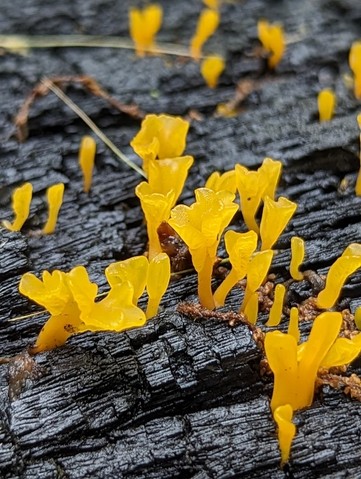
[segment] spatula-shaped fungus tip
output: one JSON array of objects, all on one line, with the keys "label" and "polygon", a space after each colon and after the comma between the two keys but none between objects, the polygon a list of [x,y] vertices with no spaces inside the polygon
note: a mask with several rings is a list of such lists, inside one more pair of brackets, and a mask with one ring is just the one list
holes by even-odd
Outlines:
[{"label": "spatula-shaped fungus tip", "polygon": [[201,66],[201,73],[208,87],[213,89],[217,87],[219,78],[225,68],[225,62],[222,56],[211,56],[207,57],[202,61]]},{"label": "spatula-shaped fungus tip", "polygon": [[88,193],[91,187],[93,174],[96,150],[96,143],[93,137],[89,136],[84,136],[81,141],[79,152],[79,164],[82,171],[83,177],[83,192]]},{"label": "spatula-shaped fungus tip", "polygon": [[330,89],[325,89],[320,91],[317,99],[319,115],[319,121],[322,122],[330,121],[333,117],[336,104],[336,96],[334,92]]}]

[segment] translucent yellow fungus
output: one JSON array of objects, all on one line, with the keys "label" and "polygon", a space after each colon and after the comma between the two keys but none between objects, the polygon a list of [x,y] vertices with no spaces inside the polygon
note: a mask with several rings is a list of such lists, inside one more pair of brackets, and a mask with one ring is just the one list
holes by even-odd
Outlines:
[{"label": "translucent yellow fungus", "polygon": [[223,306],[225,301],[226,297],[235,284],[246,276],[249,262],[252,255],[256,249],[258,240],[258,236],[253,230],[245,233],[240,233],[230,230],[225,233],[224,238],[226,249],[229,257],[229,261],[232,266],[232,269],[214,293],[214,300],[216,307]]},{"label": "translucent yellow fungus", "polygon": [[30,205],[32,197],[32,193],[33,189],[31,183],[26,183],[20,187],[15,189],[12,196],[12,207],[15,217],[13,224],[6,220],[5,219],[2,223],[4,227],[11,231],[20,231],[28,217],[30,212]]},{"label": "translucent yellow fungus", "polygon": [[42,231],[45,234],[52,234],[55,230],[59,212],[63,201],[64,185],[63,183],[59,183],[48,188],[47,192],[48,212],[48,219]]},{"label": "translucent yellow fungus", "polygon": [[264,205],[260,227],[260,234],[262,241],[262,250],[267,250],[271,248],[277,240],[287,225],[297,208],[297,204],[281,196],[277,201],[274,201],[268,197],[264,197]]},{"label": "translucent yellow fungus", "polygon": [[291,276],[294,280],[301,281],[303,278],[303,273],[299,272],[299,268],[302,263],[304,259],[305,253],[305,247],[303,239],[299,237],[293,236],[291,239],[291,251],[290,272]]},{"label": "translucent yellow fungus", "polygon": [[272,327],[278,326],[281,320],[282,316],[283,306],[286,289],[283,284],[277,284],[275,288],[274,295],[274,299],[270,311],[268,320],[265,326]]},{"label": "translucent yellow fungus", "polygon": [[219,78],[223,72],[225,68],[225,63],[224,58],[218,55],[214,55],[216,56],[211,56],[207,57],[202,61],[201,66],[201,72],[202,76],[206,83],[208,87],[213,89],[217,87]]},{"label": "translucent yellow fungus", "polygon": [[145,256],[135,256],[119,262],[111,263],[105,270],[105,275],[109,284],[112,288],[125,282],[130,282],[133,287],[133,303],[136,304],[145,290],[147,279],[149,262]]},{"label": "translucent yellow fungus", "polygon": [[278,438],[279,446],[281,454],[281,463],[282,465],[288,462],[290,454],[291,446],[294,437],[296,433],[296,426],[292,423],[293,411],[292,407],[289,403],[285,405],[282,405],[276,408],[273,415],[275,421],[278,427]]},{"label": "translucent yellow fungus", "polygon": [[170,268],[170,260],[167,254],[161,252],[150,261],[148,271],[146,288],[149,297],[146,312],[146,318],[148,319],[154,317],[158,312],[159,306],[161,299],[166,291],[170,280],[171,269]]},{"label": "translucent yellow fungus", "polygon": [[354,315],[354,319],[356,326],[358,330],[361,330],[361,306],[358,306],[355,311]]},{"label": "translucent yellow fungus", "polygon": [[357,117],[358,126],[360,130],[360,167],[356,182],[355,190],[356,196],[361,196],[361,115],[360,113]]},{"label": "translucent yellow fungus", "polygon": [[210,309],[214,308],[214,303],[211,286],[211,280],[213,268],[220,239],[224,230],[231,220],[239,206],[233,202],[235,196],[231,193],[226,191],[215,192],[209,189],[203,188],[195,189],[196,202],[189,207],[184,205],[179,205],[174,208],[171,213],[171,218],[168,222],[172,228],[176,231],[188,247],[192,256],[192,262],[198,274],[198,293],[201,304]]},{"label": "translucent yellow fungus", "polygon": [[271,24],[265,20],[260,20],[258,23],[258,37],[264,49],[270,54],[268,58],[268,64],[269,68],[274,69],[278,64],[281,60],[284,54],[285,50],[285,42],[283,29],[280,25],[276,24]]},{"label": "translucent yellow fungus", "polygon": [[361,41],[357,41],[352,44],[349,55],[349,64],[352,71],[354,75],[354,94],[357,99],[361,99]]},{"label": "translucent yellow fungus", "polygon": [[297,345],[300,339],[299,322],[299,315],[298,308],[296,307],[292,307],[290,311],[290,317],[289,321],[288,334],[289,334],[295,338]]},{"label": "translucent yellow fungus", "polygon": [[259,300],[258,293],[254,292],[250,297],[246,305],[244,310],[244,314],[246,315],[248,322],[254,325],[256,324],[258,316],[258,310]]},{"label": "translucent yellow fungus", "polygon": [[161,6],[157,4],[149,4],[142,10],[135,8],[131,8],[129,12],[129,21],[130,35],[136,47],[136,52],[138,56],[144,56],[146,52],[152,51],[155,45],[155,37],[159,30],[162,23],[163,11]]},{"label": "translucent yellow fungus", "polygon": [[148,164],[149,160],[174,158],[182,156],[186,146],[186,138],[189,127],[189,123],[181,118],[168,115],[157,115],[151,114],[146,116],[142,122],[140,130],[130,143],[135,152],[140,156],[143,161],[143,169],[148,174]]},{"label": "translucent yellow fungus", "polygon": [[140,199],[142,209],[146,220],[149,245],[148,246],[148,256],[150,260],[162,251],[157,231],[160,224],[164,221],[168,221],[171,209],[174,204],[174,192],[170,191],[165,195],[158,193],[153,193],[150,185],[146,182],[141,182],[135,189],[136,196]]},{"label": "translucent yellow fungus", "polygon": [[247,269],[247,282],[244,297],[242,304],[240,308],[240,312],[244,311],[253,293],[255,293],[265,280],[269,270],[273,257],[274,252],[271,250],[264,251],[255,253],[249,262]]},{"label": "translucent yellow fungus", "polygon": [[91,187],[96,150],[96,143],[93,137],[89,136],[84,136],[81,141],[79,152],[79,164],[82,171],[83,177],[83,192],[88,193]]},{"label": "translucent yellow fungus", "polygon": [[190,52],[192,57],[197,60],[201,57],[202,53],[202,48],[204,44],[214,33],[218,27],[220,18],[219,14],[216,10],[212,9],[203,9],[200,14],[196,28],[196,31],[194,35],[191,40],[190,47]]},{"label": "translucent yellow fungus", "polygon": [[311,405],[313,398],[317,373],[325,357],[338,336],[342,322],[342,314],[337,312],[323,312],[314,321],[308,340],[298,346],[294,336],[277,331],[266,333],[265,340],[265,351],[270,367],[274,374],[274,386],[271,404],[272,411],[285,404],[290,404],[294,411]]},{"label": "translucent yellow fungus", "polygon": [[211,189],[216,192],[224,190],[229,191],[235,195],[236,189],[236,174],[235,170],[231,170],[221,174],[217,171],[213,172],[206,181],[205,188]]},{"label": "translucent yellow fungus", "polygon": [[348,364],[358,357],[361,351],[361,333],[360,333],[350,339],[344,338],[337,338],[322,361],[321,367],[328,369],[328,368],[333,367],[343,366]]},{"label": "translucent yellow fungus", "polygon": [[258,170],[260,177],[260,183],[264,185],[262,196],[262,200],[267,196],[274,201],[276,189],[279,181],[282,169],[282,164],[280,161],[271,159],[267,157],[263,160],[262,164]]},{"label": "translucent yellow fungus", "polygon": [[148,164],[148,182],[152,192],[167,195],[170,191],[174,195],[172,207],[175,205],[182,191],[188,175],[188,172],[194,161],[193,157],[189,156],[184,156],[175,158],[159,160],[150,160]]},{"label": "translucent yellow fungus", "polygon": [[331,266],[327,275],[325,288],[318,294],[317,301],[317,305],[319,308],[328,309],[333,307],[339,296],[344,283],[348,277],[361,267],[361,244],[353,243],[347,247],[343,253]]},{"label": "translucent yellow fungus", "polygon": [[325,90],[320,91],[317,98],[319,115],[319,121],[322,122],[329,121],[333,118],[336,101],[336,95],[332,90],[328,89],[323,89]]}]

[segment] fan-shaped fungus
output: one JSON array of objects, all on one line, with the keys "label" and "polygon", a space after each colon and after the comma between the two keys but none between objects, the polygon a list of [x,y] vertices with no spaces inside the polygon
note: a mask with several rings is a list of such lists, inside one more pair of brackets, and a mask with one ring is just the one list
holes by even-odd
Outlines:
[{"label": "fan-shaped fungus", "polygon": [[332,90],[328,89],[323,89],[325,90],[320,91],[317,98],[319,115],[319,121],[322,122],[329,121],[333,118],[336,101],[336,95]]},{"label": "fan-shaped fungus", "polygon": [[91,187],[96,150],[96,143],[93,137],[89,136],[84,136],[81,141],[79,152],[79,164],[82,171],[83,177],[83,192],[88,193]]},{"label": "fan-shaped fungus", "polygon": [[244,297],[242,304],[240,308],[240,312],[244,311],[253,293],[255,293],[262,284],[266,277],[272,261],[274,252],[271,250],[268,250],[255,253],[252,258],[251,258],[247,267],[247,282]]},{"label": "fan-shaped fungus", "polygon": [[262,250],[267,250],[271,248],[277,240],[287,225],[297,208],[297,204],[281,196],[277,201],[274,201],[268,197],[265,197],[264,201],[264,205],[260,227],[260,234],[262,241]]},{"label": "fan-shaped fungus", "polygon": [[255,231],[258,235],[259,229],[257,222],[256,224],[255,216],[260,205],[263,193],[265,188],[265,184],[260,177],[259,171],[250,171],[245,167],[241,165],[235,165],[236,177],[236,184],[238,192],[240,196],[240,207],[244,221],[249,229]]},{"label": "fan-shaped fungus", "polygon": [[55,230],[59,212],[63,201],[64,185],[63,183],[59,183],[48,188],[47,192],[48,210],[48,219],[42,231],[45,234],[52,234]]},{"label": "fan-shaped fungus", "polygon": [[354,94],[357,99],[361,99],[361,41],[357,41],[352,44],[349,55],[349,63],[350,67],[353,72],[354,76]]},{"label": "fan-shaped fungus", "polygon": [[147,279],[149,262],[145,256],[135,256],[122,261],[111,263],[105,270],[105,275],[110,286],[112,288],[125,282],[130,282],[133,287],[133,303],[136,304],[145,290]]},{"label": "fan-shaped fungus", "polygon": [[217,171],[213,172],[206,181],[205,188],[211,189],[216,192],[224,190],[229,191],[235,195],[236,189],[236,174],[235,169],[228,171],[221,174]]},{"label": "fan-shaped fungus", "polygon": [[274,299],[270,311],[268,320],[265,326],[272,327],[278,326],[281,320],[282,316],[283,306],[286,289],[283,284],[277,284],[274,291]]},{"label": "fan-shaped fungus", "polygon": [[301,281],[303,278],[303,273],[299,272],[299,268],[302,263],[304,259],[305,253],[305,247],[303,239],[298,237],[294,236],[291,239],[291,253],[290,272],[291,276],[294,280]]},{"label": "fan-shaped fungus", "polygon": [[292,407],[289,403],[285,405],[282,405],[276,408],[273,415],[275,421],[278,427],[278,438],[279,446],[281,453],[281,465],[287,463],[289,459],[292,441],[296,433],[296,426],[292,423],[293,411]]},{"label": "fan-shaped fungus", "polygon": [[15,217],[13,224],[6,220],[5,219],[2,223],[4,227],[11,231],[20,231],[28,217],[30,212],[30,205],[32,197],[32,193],[33,189],[31,183],[26,183],[20,187],[15,189],[12,196],[12,207]]},{"label": "fan-shaped fungus", "polygon": [[144,56],[146,52],[152,51],[155,44],[155,37],[161,27],[163,14],[162,7],[157,4],[149,4],[142,10],[135,8],[131,8],[129,12],[129,21],[130,35],[136,47],[136,52],[138,56]]},{"label": "fan-shaped fungus", "polygon": [[285,42],[283,29],[280,25],[276,24],[271,24],[265,20],[260,20],[258,23],[258,37],[264,49],[270,54],[268,58],[268,64],[269,68],[274,69],[278,64],[281,60],[284,54],[285,48]]},{"label": "fan-shaped fungus", "polygon": [[231,193],[226,191],[217,192],[204,188],[195,189],[196,202],[189,207],[184,205],[179,205],[174,208],[171,213],[171,218],[168,222],[172,228],[176,231],[189,248],[192,258],[192,262],[198,274],[198,293],[201,304],[209,309],[213,309],[215,305],[212,294],[211,285],[211,278],[219,242],[224,229],[228,225],[238,208],[238,205],[233,202],[235,196]]},{"label": "fan-shaped fungus", "polygon": [[149,298],[146,311],[146,318],[149,319],[156,315],[158,312],[160,302],[167,289],[170,279],[171,270],[170,269],[170,260],[167,254],[163,253],[160,253],[151,260],[149,264],[146,287]]},{"label": "fan-shaped fungus", "polygon": [[202,61],[201,66],[201,72],[202,76],[206,83],[208,87],[213,89],[217,87],[219,78],[225,68],[225,62],[222,56],[217,55],[207,57]]},{"label": "fan-shaped fungus", "polygon": [[211,9],[203,9],[200,14],[196,28],[196,31],[194,35],[191,40],[190,47],[190,54],[195,60],[199,60],[201,56],[202,52],[202,48],[204,44],[214,33],[218,27],[220,17],[218,11]]}]

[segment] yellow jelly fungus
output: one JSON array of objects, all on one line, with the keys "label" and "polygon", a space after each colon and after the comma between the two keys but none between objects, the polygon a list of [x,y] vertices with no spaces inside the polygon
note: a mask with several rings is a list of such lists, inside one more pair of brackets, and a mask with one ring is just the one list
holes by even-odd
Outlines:
[{"label": "yellow jelly fungus", "polygon": [[285,405],[282,405],[276,408],[273,415],[275,421],[278,427],[278,438],[279,446],[281,454],[281,464],[283,465],[287,463],[289,459],[290,455],[291,445],[294,437],[296,433],[296,426],[292,423],[293,411],[292,407],[289,403]]},{"label": "yellow jelly fungus", "polygon": [[361,330],[361,306],[358,306],[355,311],[354,316],[354,318],[355,324],[358,330]]},{"label": "yellow jelly fungus", "polygon": [[260,183],[264,185],[262,196],[262,200],[267,196],[274,201],[276,189],[279,181],[282,169],[282,164],[280,161],[269,158],[265,158],[262,163],[258,170],[260,177]]},{"label": "yellow jelly fungus", "polygon": [[169,192],[172,192],[174,196],[171,208],[175,205],[183,189],[189,170],[192,165],[194,160],[192,156],[184,156],[175,158],[158,160],[150,160],[148,164],[148,183],[153,193],[158,193],[166,196]]},{"label": "yellow jelly fungus", "polygon": [[355,190],[356,196],[361,196],[361,115],[360,113],[357,117],[358,126],[360,130],[360,167],[356,182]]},{"label": "yellow jelly fungus", "polygon": [[163,253],[160,253],[151,260],[149,264],[146,287],[148,295],[148,302],[146,312],[146,318],[148,319],[154,317],[158,312],[160,302],[167,289],[170,279],[171,270],[170,267],[170,260],[167,254]]},{"label": "yellow jelly fungus", "polygon": [[201,304],[206,308],[213,309],[215,306],[212,294],[211,281],[214,263],[216,259],[217,250],[221,236],[224,230],[228,225],[238,208],[237,204],[233,202],[235,196],[231,193],[226,191],[215,192],[209,189],[203,188],[195,189],[196,202],[189,207],[184,205],[179,205],[174,208],[171,213],[171,218],[168,222],[172,228],[176,231],[189,248],[193,264],[198,274],[198,293]]},{"label": "yellow jelly fungus", "polygon": [[248,264],[252,255],[256,249],[258,240],[257,234],[254,231],[250,231],[245,233],[240,233],[230,230],[225,233],[224,238],[226,249],[229,257],[229,261],[232,266],[232,269],[214,293],[214,300],[216,307],[223,306],[225,302],[226,297],[235,284],[246,276]]},{"label": "yellow jelly fungus", "polygon": [[321,366],[323,368],[328,369],[331,367],[335,367],[347,365],[357,358],[361,351],[361,333],[360,333],[350,339],[344,338],[337,338],[322,361]]},{"label": "yellow jelly fungus", "polygon": [[329,121],[333,118],[336,101],[336,95],[331,89],[325,89],[319,92],[317,100],[318,104],[319,120],[321,122]]},{"label": "yellow jelly fungus", "polygon": [[283,284],[277,284],[275,288],[274,295],[274,299],[270,311],[268,320],[265,326],[272,327],[278,326],[281,320],[282,316],[284,300],[286,289]]},{"label": "yellow jelly fungus", "polygon": [[149,4],[142,10],[135,8],[131,8],[129,12],[129,21],[130,35],[135,45],[137,55],[142,57],[147,52],[151,52],[155,45],[155,37],[159,30],[162,23],[163,11],[161,6],[157,4]]},{"label": "yellow jelly fungus", "polygon": [[299,272],[299,268],[302,263],[304,259],[305,253],[305,247],[303,239],[299,237],[293,236],[291,239],[291,251],[290,272],[291,276],[294,280],[301,281],[303,278],[303,273]]},{"label": "yellow jelly fungus", "polygon": [[257,291],[250,296],[250,297],[246,305],[244,310],[244,314],[246,315],[248,322],[254,325],[256,324],[258,316],[258,311],[259,299]]},{"label": "yellow jelly fungus", "polygon": [[258,23],[258,37],[264,49],[270,54],[268,58],[268,64],[269,68],[274,69],[278,64],[281,60],[284,54],[285,48],[285,42],[283,29],[280,25],[276,24],[271,24],[265,20],[260,20]]},{"label": "yellow jelly fungus", "polygon": [[256,222],[255,217],[256,214],[260,205],[265,185],[264,183],[260,181],[260,176],[259,171],[249,171],[246,167],[237,164],[235,167],[236,175],[236,184],[238,192],[240,196],[240,207],[244,221],[249,229],[255,231],[258,235],[259,228]]},{"label": "yellow jelly fungus", "polygon": [[105,270],[105,275],[109,284],[112,288],[125,282],[130,282],[133,287],[133,303],[136,304],[145,290],[147,279],[149,262],[145,256],[136,256],[128,259],[110,264]]},{"label": "yellow jelly fungus", "polygon": [[221,1],[222,0],[203,0],[203,2],[208,8],[216,10],[220,7]]},{"label": "yellow jelly fungus", "polygon": [[253,293],[255,293],[258,289],[263,283],[267,275],[272,261],[274,252],[271,250],[264,251],[255,253],[248,263],[247,270],[247,282],[244,297],[242,304],[240,308],[240,312],[244,311]]},{"label": "yellow jelly fungus", "polygon": [[234,194],[236,193],[236,174],[235,170],[231,170],[221,174],[217,171],[213,172],[206,181],[205,188],[211,189],[216,192],[224,190],[229,191]]},{"label": "yellow jelly fungus", "polygon": [[90,136],[84,136],[81,141],[79,152],[79,164],[82,171],[83,177],[83,190],[85,193],[89,192],[91,187],[96,150],[96,143],[94,139]]},{"label": "yellow jelly fungus", "polygon": [[150,260],[162,251],[157,231],[160,224],[164,221],[168,221],[171,209],[174,204],[174,192],[170,191],[166,195],[158,193],[153,193],[150,185],[146,182],[141,182],[135,189],[136,196],[140,199],[141,205],[147,225],[147,231],[149,244],[148,247],[148,256]]},{"label": "yellow jelly fungus", "polygon": [[48,219],[42,231],[45,234],[52,234],[55,230],[59,212],[63,201],[64,185],[63,183],[59,183],[48,188],[47,192],[48,212]]},{"label": "yellow jelly fungus", "polygon": [[352,44],[349,55],[349,64],[352,71],[354,75],[354,94],[357,99],[361,99],[361,41],[357,41]]},{"label": "yellow jelly fungus", "polygon": [[143,161],[143,169],[148,174],[148,161],[158,159],[168,159],[181,157],[186,147],[186,138],[189,127],[189,123],[181,118],[168,115],[157,115],[151,114],[146,116],[141,125],[141,129],[133,139],[130,144],[134,150],[140,157]]},{"label": "yellow jelly fungus", "polygon": [[273,247],[273,246],[291,219],[297,208],[297,204],[281,196],[277,201],[274,201],[267,196],[264,200],[264,205],[260,227],[260,234],[262,242],[261,250],[267,250]]},{"label": "yellow jelly fungus", "polygon": [[202,48],[204,44],[214,33],[218,27],[220,18],[219,14],[216,10],[212,9],[203,9],[200,14],[196,28],[196,31],[194,35],[191,40],[190,47],[190,53],[193,58],[198,61],[202,54]]},{"label": "yellow jelly fungus", "polygon": [[314,321],[308,340],[298,346],[294,336],[277,331],[266,333],[265,340],[265,350],[269,365],[274,374],[274,386],[271,404],[272,411],[285,404],[290,404],[294,411],[310,406],[313,399],[317,373],[325,357],[338,336],[342,322],[342,314],[337,312],[323,312]]},{"label": "yellow jelly fungus", "polygon": [[297,345],[300,339],[299,322],[299,317],[298,308],[296,307],[292,307],[290,311],[290,317],[289,321],[288,334],[292,335],[295,338]]},{"label": "yellow jelly fungus", "polygon": [[318,294],[317,301],[317,305],[319,308],[328,309],[333,307],[339,296],[344,283],[348,277],[361,267],[361,244],[355,243],[349,245],[343,253],[331,266],[327,275],[325,288]]},{"label": "yellow jelly fungus", "polygon": [[26,183],[20,187],[15,189],[12,196],[12,207],[15,217],[13,224],[6,220],[5,219],[2,223],[4,227],[11,231],[20,231],[28,217],[30,212],[30,205],[32,197],[32,193],[33,189],[31,183]]},{"label": "yellow jelly fungus", "polygon": [[218,79],[223,72],[225,68],[225,62],[222,56],[214,55],[216,56],[211,56],[207,57],[202,61],[201,66],[201,72],[202,76],[206,83],[208,87],[213,89],[217,87],[218,83]]}]

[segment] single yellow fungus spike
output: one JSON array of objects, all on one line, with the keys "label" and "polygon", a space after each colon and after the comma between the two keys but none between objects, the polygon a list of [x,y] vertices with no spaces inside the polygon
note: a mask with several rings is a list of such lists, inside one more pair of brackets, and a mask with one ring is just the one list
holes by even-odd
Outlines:
[{"label": "single yellow fungus spike", "polygon": [[269,54],[268,61],[268,65],[270,69],[274,69],[278,64],[281,60],[284,54],[285,50],[285,41],[283,29],[280,25],[276,24],[271,24],[265,20],[260,20],[258,23],[258,37],[263,47]]},{"label": "single yellow fungus spike", "polygon": [[317,305],[319,308],[328,309],[333,307],[339,296],[344,283],[348,277],[361,267],[361,244],[355,243],[349,245],[343,253],[331,266],[327,275],[325,288],[318,294],[317,301]]},{"label": "single yellow fungus spike", "polygon": [[361,330],[361,306],[358,306],[355,311],[354,315],[354,319],[356,326],[358,330]]},{"label": "single yellow fungus spike", "polygon": [[276,189],[279,181],[282,169],[282,164],[280,161],[269,158],[265,158],[262,164],[258,170],[260,177],[260,181],[261,185],[264,185],[262,196],[262,200],[267,196],[274,201]]},{"label": "single yellow fungus spike", "polygon": [[149,297],[146,312],[146,318],[148,319],[154,317],[158,312],[160,302],[167,289],[170,279],[171,270],[170,265],[170,260],[167,254],[161,252],[150,261],[149,266],[146,285],[148,296]]},{"label": "single yellow fungus spike", "polygon": [[262,241],[262,250],[267,250],[273,247],[274,243],[276,242],[283,231],[286,227],[297,208],[297,204],[281,196],[277,201],[274,201],[268,197],[265,197],[262,217],[260,227],[260,234]]},{"label": "single yellow fungus spike", "polygon": [[149,4],[142,10],[131,8],[129,12],[129,21],[130,35],[135,45],[137,55],[143,57],[146,52],[151,52],[155,45],[155,37],[161,27],[163,15],[163,11],[161,6],[157,4]]},{"label": "single yellow fungus spike", "polygon": [[96,143],[93,137],[89,136],[84,136],[81,141],[79,152],[79,164],[82,171],[83,177],[83,192],[88,193],[91,187],[96,150]]},{"label": "single yellow fungus spike", "polygon": [[281,466],[287,463],[289,459],[290,455],[291,445],[294,437],[296,433],[296,426],[292,423],[293,411],[291,404],[286,404],[276,408],[273,415],[276,423],[278,427],[278,438],[279,446],[281,454]]},{"label": "single yellow fungus spike", "polygon": [[267,251],[258,252],[254,254],[252,258],[251,258],[247,267],[247,283],[243,301],[240,308],[240,312],[244,311],[253,293],[255,293],[265,280],[269,270],[273,257],[274,252],[271,250],[265,250]]},{"label": "single yellow fungus spike", "polygon": [[337,338],[322,361],[321,366],[323,368],[328,369],[332,367],[335,367],[347,365],[351,362],[358,357],[361,351],[361,332],[351,339],[343,338]]},{"label": "single yellow fungus spike", "polygon": [[140,199],[142,209],[146,220],[149,245],[148,248],[148,256],[150,261],[152,259],[158,254],[162,252],[157,230],[160,224],[164,221],[168,221],[172,206],[174,203],[174,192],[170,191],[166,195],[158,193],[153,193],[152,190],[147,182],[142,182],[136,187],[135,192],[136,196]]},{"label": "single yellow fungus spike", "polygon": [[176,203],[183,189],[189,170],[192,165],[194,160],[192,156],[185,156],[176,158],[157,160],[150,160],[148,164],[148,183],[153,193],[158,193],[166,196],[168,193],[172,192],[174,196],[172,206],[173,207]]},{"label": "single yellow fungus spike", "polygon": [[353,72],[354,76],[354,94],[357,99],[361,99],[361,41],[357,41],[352,44],[349,55],[349,63],[350,67]]},{"label": "single yellow fungus spike", "polygon": [[265,326],[272,327],[278,326],[281,320],[282,316],[283,307],[286,290],[285,286],[282,284],[277,284],[275,288],[274,295],[274,300],[270,310],[269,318],[267,322]]},{"label": "single yellow fungus spike", "polygon": [[213,172],[206,181],[205,188],[211,189],[216,192],[224,190],[229,191],[234,194],[236,193],[236,174],[235,170],[231,170],[221,174],[217,171]]},{"label": "single yellow fungus spike", "polygon": [[252,255],[256,249],[258,240],[257,234],[253,231],[251,231],[244,233],[240,233],[230,230],[225,233],[224,238],[226,248],[232,268],[229,273],[214,293],[214,300],[216,307],[223,306],[225,302],[226,297],[235,284],[246,276],[249,262]]},{"label": "single yellow fungus spike", "polygon": [[30,205],[32,197],[32,193],[33,189],[31,183],[26,183],[20,187],[15,189],[12,196],[12,207],[15,217],[13,224],[6,220],[5,219],[2,223],[4,227],[11,231],[20,231],[28,217],[30,212]]},{"label": "single yellow fungus spike", "polygon": [[189,127],[189,123],[181,118],[168,115],[157,115],[151,114],[146,116],[142,122],[140,130],[130,143],[136,154],[138,154],[143,161],[143,169],[148,174],[148,161],[158,159],[167,159],[181,157],[186,147],[186,138]]},{"label": "single yellow fungus spike", "polygon": [[301,281],[303,278],[303,274],[298,270],[303,261],[305,256],[305,247],[304,240],[299,237],[293,236],[291,239],[291,251],[290,272],[291,276],[294,280]]},{"label": "single yellow fungus spike", "polygon": [[225,62],[222,56],[211,56],[207,57],[202,61],[201,66],[201,72],[202,76],[206,83],[208,87],[213,89],[217,87],[218,83],[218,79],[223,72],[225,68]]},{"label": "single yellow fungus spike", "polygon": [[191,40],[190,47],[190,53],[194,60],[199,60],[202,54],[202,48],[204,44],[214,33],[218,27],[220,18],[218,11],[211,9],[203,9],[200,14],[197,25],[195,33]]},{"label": "single yellow fungus spike", "polygon": [[355,189],[356,196],[361,196],[361,114],[358,114],[357,118],[358,126],[360,130],[360,169],[357,177]]},{"label": "single yellow fungus spike", "polygon": [[53,185],[47,189],[48,214],[48,219],[42,231],[45,234],[52,234],[55,230],[59,212],[63,202],[64,184],[60,182],[59,184]]},{"label": "single yellow fungus spike", "polygon": [[297,344],[298,344],[300,338],[299,323],[299,315],[298,308],[296,307],[292,307],[290,311],[290,317],[289,321],[288,334],[292,335],[295,339]]},{"label": "single yellow fungus spike", "polygon": [[205,307],[211,309],[215,308],[211,286],[211,281],[214,263],[216,259],[218,245],[223,232],[230,222],[238,208],[237,204],[233,202],[234,198],[233,194],[227,191],[215,192],[209,189],[203,188],[195,189],[196,202],[189,207],[184,205],[179,205],[174,208],[171,213],[171,218],[168,222],[172,228],[176,231],[188,247],[191,255],[193,264],[198,274],[198,293],[201,304]]},{"label": "single yellow fungus spike", "polygon": [[250,296],[250,297],[246,305],[244,310],[244,314],[246,315],[248,322],[254,325],[256,324],[258,316],[258,311],[259,299],[257,291]]},{"label": "single yellow fungus spike", "polygon": [[317,98],[319,115],[319,121],[322,122],[329,121],[333,118],[336,102],[336,96],[334,92],[330,89],[325,89],[320,91]]},{"label": "single yellow fungus spike", "polygon": [[144,292],[147,280],[149,262],[145,256],[135,256],[119,262],[111,263],[105,270],[105,275],[110,286],[112,288],[125,282],[130,282],[133,287],[133,303],[136,305],[140,297]]}]

